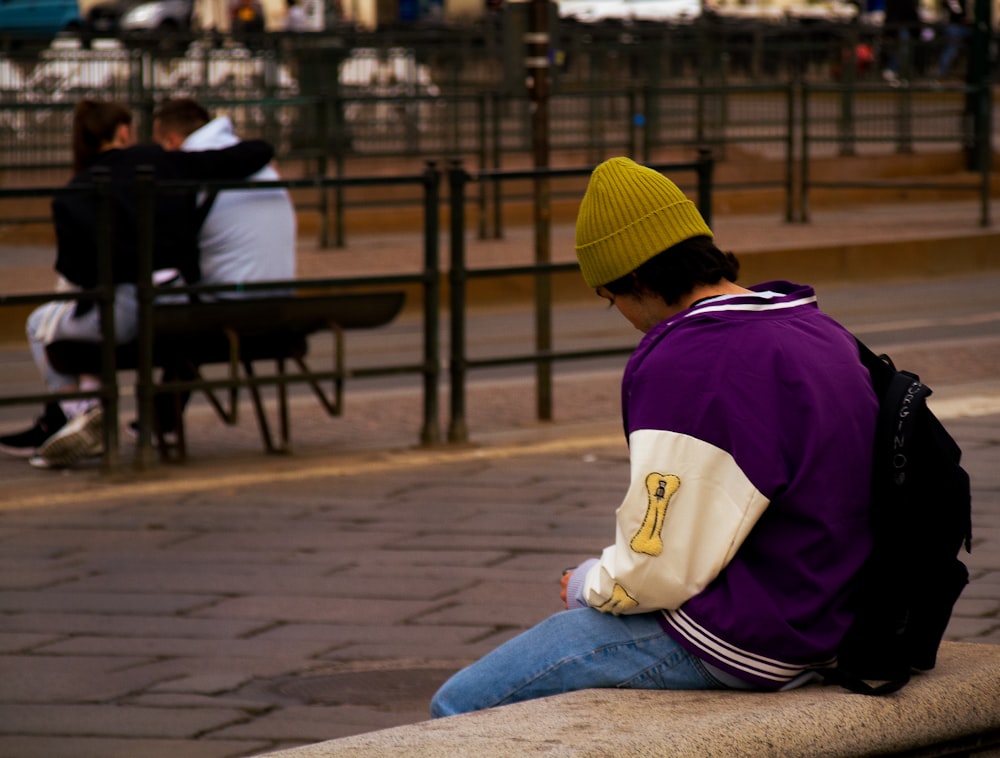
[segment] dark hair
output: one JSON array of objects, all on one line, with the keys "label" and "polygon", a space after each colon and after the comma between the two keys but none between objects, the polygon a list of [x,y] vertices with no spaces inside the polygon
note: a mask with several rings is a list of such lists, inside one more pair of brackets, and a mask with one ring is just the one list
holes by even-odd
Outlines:
[{"label": "dark hair", "polygon": [[696,236],[683,241],[658,254],[642,264],[633,272],[604,285],[605,289],[615,295],[636,294],[644,290],[657,294],[669,305],[675,304],[698,285],[713,285],[724,279],[735,282],[739,271],[739,260],[730,252],[721,252],[708,236]]},{"label": "dark hair", "polygon": [[90,167],[101,152],[104,145],[114,139],[116,132],[121,125],[132,125],[132,114],[128,107],[117,102],[82,99],[77,104],[74,111],[72,142],[74,173],[78,173]]},{"label": "dark hair", "polygon": [[186,137],[210,121],[211,117],[207,110],[194,100],[189,98],[175,98],[164,101],[156,110],[153,115],[154,121],[160,122],[160,127],[175,130]]}]

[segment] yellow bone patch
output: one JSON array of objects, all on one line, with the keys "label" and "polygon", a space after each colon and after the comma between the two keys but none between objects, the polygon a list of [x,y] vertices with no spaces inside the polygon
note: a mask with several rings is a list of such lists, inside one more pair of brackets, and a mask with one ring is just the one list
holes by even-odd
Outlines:
[{"label": "yellow bone patch", "polygon": [[657,557],[661,553],[663,546],[661,534],[669,501],[680,485],[680,479],[675,475],[652,472],[644,479],[648,495],[648,504],[642,525],[630,541],[630,546],[633,551]]},{"label": "yellow bone patch", "polygon": [[621,585],[616,583],[614,586],[611,597],[597,608],[598,610],[615,615],[618,615],[638,605],[638,601],[630,595]]}]

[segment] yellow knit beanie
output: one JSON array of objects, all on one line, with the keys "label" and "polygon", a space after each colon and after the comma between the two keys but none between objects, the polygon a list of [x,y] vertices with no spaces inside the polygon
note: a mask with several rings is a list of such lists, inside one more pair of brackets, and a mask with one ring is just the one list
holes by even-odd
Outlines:
[{"label": "yellow knit beanie", "polygon": [[576,253],[583,276],[588,286],[595,288],[624,276],[661,252],[684,240],[697,236],[714,236],[695,206],[674,183],[659,173],[623,157],[608,159],[594,169],[580,207],[576,224]]}]

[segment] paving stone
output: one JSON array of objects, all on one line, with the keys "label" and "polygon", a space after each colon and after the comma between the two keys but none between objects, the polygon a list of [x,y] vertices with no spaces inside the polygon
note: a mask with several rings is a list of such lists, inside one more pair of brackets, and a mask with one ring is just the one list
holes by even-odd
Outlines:
[{"label": "paving stone", "polygon": [[[224,758],[257,755],[265,751],[270,752],[274,749],[268,742],[256,741],[202,739],[196,740],[144,739],[118,739],[96,738],[84,735],[72,737],[8,737],[0,735],[0,754],[12,758],[141,758]],[[290,744],[283,747],[294,747]]]},{"label": "paving stone", "polygon": [[[17,734],[35,734],[49,736],[71,736],[75,734],[86,734],[90,736],[190,738],[245,719],[245,714],[239,710],[214,707],[186,708],[182,707],[158,708],[129,706],[79,705],[5,704],[0,706],[0,723],[13,726]],[[3,730],[10,732],[10,726]]]},{"label": "paving stone", "polygon": [[[406,641],[395,645],[377,644],[364,642],[337,647],[322,656],[324,660],[335,661],[367,661],[390,660],[405,657],[427,660],[435,660],[442,657],[443,646],[437,642]],[[479,627],[469,627],[480,633],[470,642],[453,644],[447,648],[448,663],[456,670],[477,660],[516,634],[520,630],[503,632],[495,629],[484,630]]]},{"label": "paving stone", "polygon": [[0,632],[0,653],[23,653],[36,650],[40,647],[61,639],[59,635],[39,633],[28,633]]},{"label": "paving stone", "polygon": [[961,556],[962,560],[970,570],[981,569],[993,569],[1000,564],[1000,544],[995,546],[989,545],[986,550],[981,547],[975,550],[972,555],[965,554]]},{"label": "paving stone", "polygon": [[945,638],[952,641],[975,642],[984,642],[982,638],[1000,626],[1000,620],[981,617],[953,616],[947,626]]},{"label": "paving stone", "polygon": [[150,672],[130,667],[145,663],[148,659],[127,656],[93,657],[48,656],[32,654],[32,655],[0,655],[0,703],[95,703],[106,702],[146,688],[167,677],[157,672]]},{"label": "paving stone", "polygon": [[558,611],[558,607],[540,607],[527,604],[499,608],[495,605],[485,602],[478,604],[455,604],[425,613],[413,619],[412,623],[426,625],[463,625],[483,626],[492,623],[496,627],[514,627],[525,629],[538,623],[552,613]]},{"label": "paving stone", "polygon": [[552,613],[561,610],[559,571],[550,571],[550,582],[535,581],[511,582],[483,581],[470,588],[455,593],[448,598],[450,602],[468,606],[487,605],[506,610],[519,604],[536,609],[548,609]]},{"label": "paving stone", "polygon": [[[353,551],[374,550],[394,541],[393,530],[387,529],[381,532],[371,532],[356,530],[346,532],[333,529],[317,529],[314,524],[297,530],[281,529],[256,532],[240,532],[233,534],[221,532],[200,535],[186,543],[184,550],[193,551],[212,551],[218,546],[230,551],[244,551],[256,554],[263,549],[271,552],[284,550],[289,551],[315,550],[324,552],[334,561],[342,550]],[[405,536],[405,532],[399,531],[399,537]]]},{"label": "paving stone", "polygon": [[246,714],[255,715],[267,710],[270,706],[261,702],[259,698],[244,697],[233,692],[246,682],[241,678],[233,675],[213,677],[211,682],[208,677],[198,682],[193,682],[193,677],[187,680],[187,685],[198,684],[190,690],[170,690],[171,681],[150,690],[122,699],[121,704],[130,706],[162,709],[179,708],[208,708],[237,710]]},{"label": "paving stone", "polygon": [[77,613],[9,613],[3,617],[4,629],[12,631],[26,631],[44,629],[54,634],[98,634],[123,638],[165,635],[166,636],[210,639],[229,638],[251,633],[269,624],[254,619],[208,619],[171,616],[154,616],[123,614],[116,615]]},{"label": "paving stone", "polygon": [[[257,639],[181,639],[158,636],[141,638],[99,637],[75,637],[39,647],[36,652],[58,655],[92,655],[96,656],[123,655],[163,658],[169,657],[184,658],[205,658],[231,656],[246,658],[269,658],[275,655],[276,649],[273,644]],[[298,658],[305,660],[328,650],[330,646],[317,642],[300,642],[285,642],[280,648],[280,654],[286,658]]]},{"label": "paving stone", "polygon": [[557,544],[550,538],[543,535],[495,535],[463,534],[459,530],[458,534],[450,533],[446,535],[438,534],[406,538],[406,545],[422,549],[435,548],[441,550],[447,550],[451,544],[456,544],[465,549],[479,545],[487,549],[503,547],[518,553],[527,552],[563,552],[567,550],[577,549],[591,553],[593,548],[593,540],[585,538],[560,538]]},{"label": "paving stone", "polygon": [[276,646],[274,655],[268,658],[212,657],[190,657],[148,662],[132,670],[145,676],[152,682],[149,686],[133,692],[181,692],[203,694],[226,694],[250,681],[260,678],[268,678],[292,672],[297,673],[313,665],[298,658],[287,658],[281,655],[280,647]]},{"label": "paving stone", "polygon": [[248,564],[177,564],[166,559],[156,562],[126,562],[93,568],[98,573],[61,585],[62,590],[78,592],[132,592],[145,589],[174,593],[252,594],[261,592],[273,594],[323,594],[323,587],[331,581],[325,574],[345,568],[348,563],[300,565]]},{"label": "paving stone", "polygon": [[362,599],[349,597],[337,602],[329,601],[319,602],[311,597],[257,596],[252,598],[237,598],[225,600],[196,614],[204,618],[253,618],[284,622],[313,622],[318,621],[352,623],[388,624],[405,622],[409,618],[438,606],[438,602],[392,599],[383,599],[376,603],[367,603]]},{"label": "paving stone", "polygon": [[420,549],[407,544],[394,546],[390,549],[383,549],[376,555],[368,554],[367,560],[359,562],[366,565],[366,570],[376,570],[382,566],[394,566],[391,571],[398,571],[397,565],[422,569],[426,567],[450,567],[453,574],[456,567],[462,569],[462,573],[470,567],[491,566],[509,557],[509,552],[500,550],[466,550],[459,548],[446,551]]},{"label": "paving stone", "polygon": [[22,564],[16,567],[4,565],[0,569],[0,591],[7,590],[38,590],[70,582],[78,578],[84,573],[84,569],[71,567],[63,568],[33,568]]},{"label": "paving stone", "polygon": [[[472,640],[481,638],[492,630],[492,625],[480,627],[436,625],[432,627],[415,624],[373,626],[357,624],[283,624],[264,631],[255,638],[277,645],[288,641],[307,640],[323,641],[335,649],[343,646],[364,643],[369,645],[374,649],[379,647],[397,652],[390,656],[384,654],[380,657],[400,657],[399,650],[404,650],[411,645],[437,648],[437,656],[446,657],[450,651]],[[415,653],[413,657],[424,657]],[[330,657],[330,652],[323,657]]]},{"label": "paving stone", "polygon": [[386,728],[411,723],[428,718],[427,704],[430,696],[422,692],[416,699],[423,701],[410,707],[397,710],[384,709],[373,706],[364,707],[352,706],[289,706],[278,716],[266,715],[249,723],[232,726],[220,731],[217,736],[221,738],[281,740],[314,742],[324,740],[334,731],[341,736],[359,733],[375,728]]},{"label": "paving stone", "polygon": [[962,616],[985,617],[996,616],[1000,611],[1000,598],[974,598],[963,595],[956,603],[954,611],[957,614]]},{"label": "paving stone", "polygon": [[[177,661],[187,671],[196,671],[192,674],[177,676],[164,681],[149,689],[148,692],[154,694],[178,694],[202,696],[226,695],[252,680],[258,675],[262,675],[259,670],[256,675],[252,668],[236,670],[232,666],[228,665],[217,668],[211,663],[200,670],[192,669],[188,661]],[[180,667],[164,665],[159,668],[178,668]],[[284,665],[291,667],[291,663],[285,660]]]},{"label": "paving stone", "polygon": [[198,608],[212,599],[213,595],[204,595],[173,593],[145,593],[71,592],[59,590],[11,591],[0,592],[0,607],[10,612],[63,612],[141,614],[157,614],[170,615]]}]

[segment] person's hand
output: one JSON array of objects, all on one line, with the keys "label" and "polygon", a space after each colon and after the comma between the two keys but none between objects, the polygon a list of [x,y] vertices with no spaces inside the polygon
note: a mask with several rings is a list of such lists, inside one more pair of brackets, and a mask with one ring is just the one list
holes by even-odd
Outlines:
[{"label": "person's hand", "polygon": [[564,608],[568,609],[567,590],[568,584],[573,573],[573,569],[567,569],[563,571],[561,579],[561,591],[560,595]]}]

